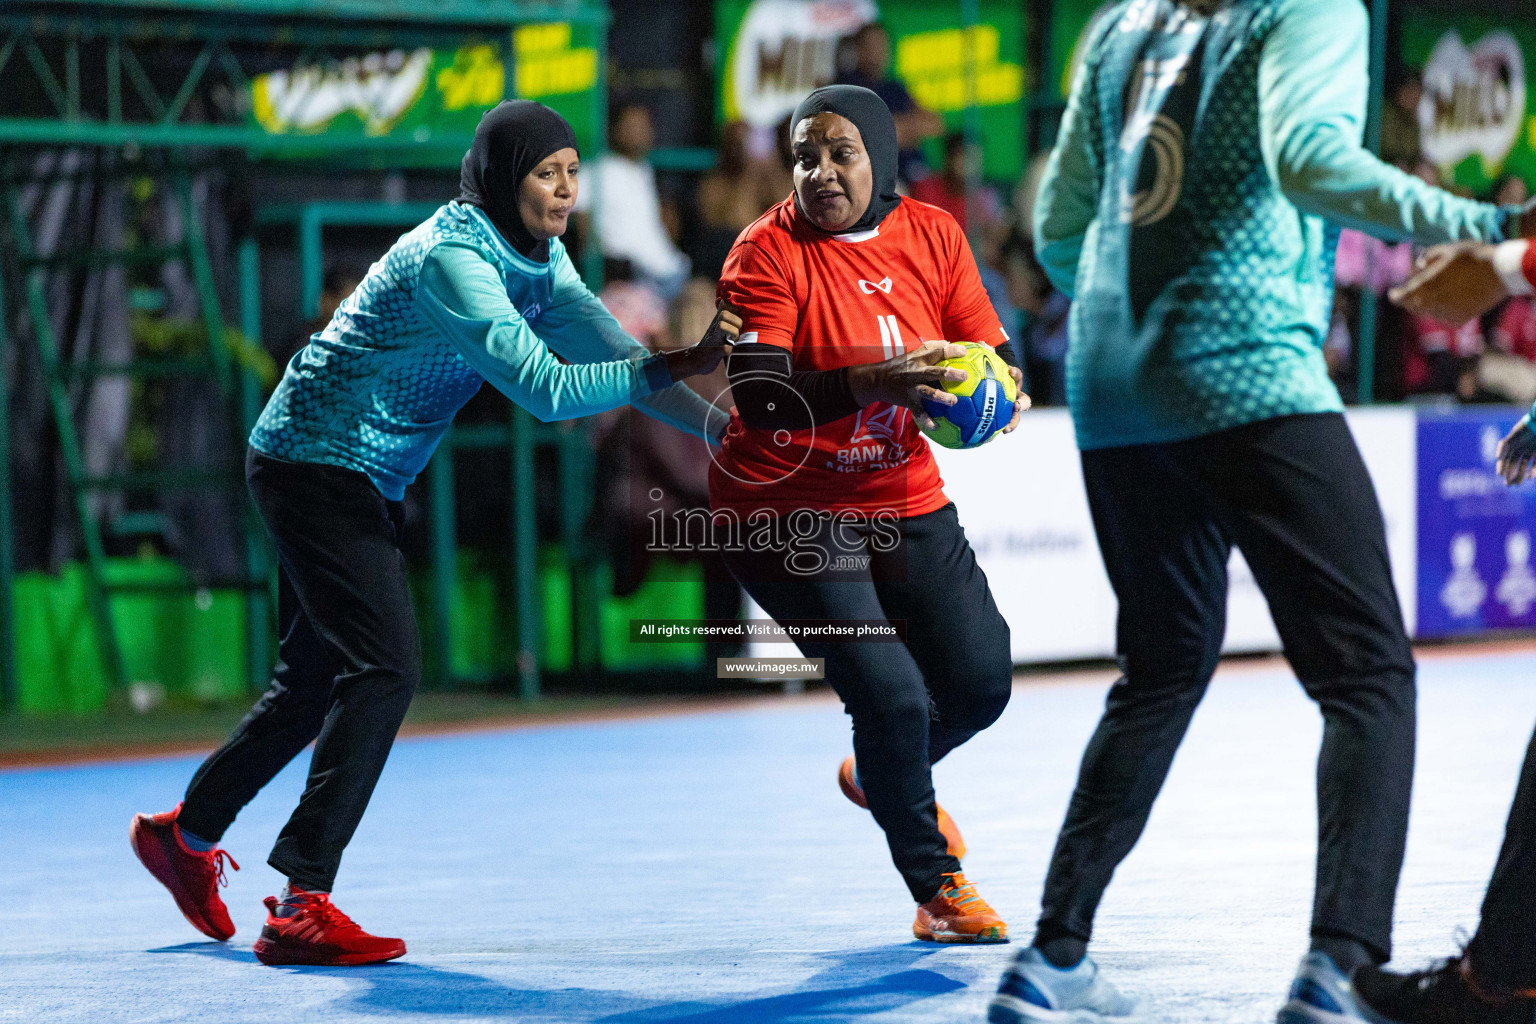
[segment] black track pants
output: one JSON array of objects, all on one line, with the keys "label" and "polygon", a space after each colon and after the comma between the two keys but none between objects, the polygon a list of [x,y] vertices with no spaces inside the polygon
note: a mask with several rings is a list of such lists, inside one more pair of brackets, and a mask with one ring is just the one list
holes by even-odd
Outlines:
[{"label": "black track pants", "polygon": [[205,761],[190,782],[179,823],[207,841],[217,840],[256,793],[313,740],[315,744],[307,787],[269,857],[269,864],[305,887],[330,891],[345,848],[362,817],[419,680],[421,651],[400,548],[401,505],[383,498],[364,474],[330,466],[284,462],[250,451],[247,461],[247,482],[279,556],[279,659],[270,685],[225,744]]},{"label": "black track pants", "polygon": [[1404,850],[1415,746],[1415,667],[1391,578],[1383,520],[1371,481],[1341,414],[1279,417],[1185,442],[1091,450],[1081,456],[1091,513],[1110,580],[1118,599],[1117,649],[1123,675],[1108,695],[1106,710],[1089,745],[1049,869],[1042,906],[1041,928],[1089,938],[1095,910],[1116,866],[1136,844],[1183,735],[1216,667],[1225,627],[1228,559],[1233,543],[1241,549],[1266,599],[1293,669],[1325,719],[1317,772],[1319,835],[1312,931],[1356,938],[1384,960],[1389,954],[1393,904]]},{"label": "black track pants", "polygon": [[868,558],[864,567],[799,575],[786,571],[784,552],[726,552],[726,563],[745,589],[774,619],[867,620],[905,621],[905,643],[800,641],[805,656],[825,659],[826,680],[840,696],[853,724],[853,747],[860,778],[872,815],[885,832],[893,860],[917,902],[929,901],[943,883],[943,874],[960,870],[937,826],[931,765],[996,720],[1006,706],[1011,689],[1010,635],[951,505],[931,513],[894,521],[901,540],[885,552],[868,526],[837,525],[823,516],[818,531],[797,541],[801,552],[819,548],[834,557]]},{"label": "black track pants", "polygon": [[1536,735],[1528,748],[1500,854],[1483,903],[1479,928],[1467,950],[1477,979],[1487,985],[1499,989],[1529,990],[1536,987]]}]

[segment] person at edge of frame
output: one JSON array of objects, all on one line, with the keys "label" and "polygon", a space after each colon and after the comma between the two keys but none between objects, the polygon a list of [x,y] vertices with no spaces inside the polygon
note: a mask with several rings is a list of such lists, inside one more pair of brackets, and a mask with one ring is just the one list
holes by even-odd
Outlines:
[{"label": "person at edge of frame", "polygon": [[[1530,1024],[1536,1017],[1536,739],[1534,735],[1526,752],[1501,849],[1483,901],[1479,926],[1460,954],[1421,971],[1391,972],[1374,965],[1362,965],[1353,974],[1355,997],[1376,1024]],[[1471,243],[1434,247],[1422,257],[1416,273],[1389,295],[1409,310],[1456,326],[1481,316],[1507,297],[1536,295],[1536,245],[1522,239],[1495,244]],[[1532,427],[1534,409],[1521,418],[1498,447],[1496,468],[1509,486],[1518,485],[1536,477],[1536,431]]]},{"label": "person at edge of frame", "polygon": [[1310,943],[1277,1018],[1280,1024],[1340,1024],[1367,1019],[1350,992],[1350,971],[1389,960],[1393,906],[1405,843],[1415,745],[1415,665],[1390,572],[1382,513],[1324,360],[1337,230],[1345,226],[1389,240],[1498,242],[1536,229],[1531,210],[1466,201],[1393,168],[1361,145],[1367,95],[1368,23],[1360,0],[1129,0],[1109,10],[1090,37],[1037,198],[1034,221],[1039,259],[1056,288],[1072,296],[1067,392],[1095,531],[1118,605],[1117,651],[1122,671],[1087,749],[1049,867],[1035,937],[1006,971],[988,1013],[993,1024],[1070,1019],[1083,1024],[1123,1020],[1138,1012],[1087,954],[1097,908],[1117,866],[1138,841],[1173,758],[1219,660],[1226,615],[1227,565],[1233,545],[1241,549],[1268,604],[1291,666],[1324,717],[1318,764],[1318,842]]}]

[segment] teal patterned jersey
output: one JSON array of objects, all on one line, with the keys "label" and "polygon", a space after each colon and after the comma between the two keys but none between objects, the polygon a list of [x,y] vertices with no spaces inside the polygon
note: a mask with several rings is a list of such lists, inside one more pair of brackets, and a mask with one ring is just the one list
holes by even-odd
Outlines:
[{"label": "teal patterned jersey", "polygon": [[1171,0],[1128,0],[1106,14],[1093,30],[1039,192],[1033,218],[1037,251],[1052,283],[1072,297],[1066,388],[1080,446],[1084,449],[1182,440],[1277,416],[1341,409],[1321,352],[1331,312],[1333,251],[1340,225],[1388,239],[1501,241],[1515,211],[1460,199],[1380,162],[1360,145],[1366,102],[1367,22],[1360,0],[1230,0],[1206,18]]},{"label": "teal patterned jersey", "polygon": [[531,261],[509,247],[480,209],[454,202],[399,239],[292,361],[254,428],[250,442],[260,452],[285,460],[335,465],[365,473],[385,497],[398,500],[426,464],[457,412],[487,380],[543,421],[588,415],[632,402],[646,413],[703,438],[718,438],[727,418],[684,386],[672,384],[663,362],[630,338],[580,280],[559,239],[551,239],[548,262]]}]

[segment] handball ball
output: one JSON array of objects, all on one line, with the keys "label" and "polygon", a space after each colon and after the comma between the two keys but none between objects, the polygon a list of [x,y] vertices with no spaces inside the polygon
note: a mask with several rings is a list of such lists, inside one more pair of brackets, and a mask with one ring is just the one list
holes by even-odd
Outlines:
[{"label": "handball ball", "polygon": [[1017,388],[1007,365],[989,345],[965,342],[965,355],[941,361],[938,367],[966,369],[968,375],[966,381],[947,381],[937,386],[958,398],[955,405],[949,406],[924,398],[925,410],[934,422],[934,428],[923,432],[935,443],[951,449],[975,448],[987,442],[1010,422],[1018,395]]}]

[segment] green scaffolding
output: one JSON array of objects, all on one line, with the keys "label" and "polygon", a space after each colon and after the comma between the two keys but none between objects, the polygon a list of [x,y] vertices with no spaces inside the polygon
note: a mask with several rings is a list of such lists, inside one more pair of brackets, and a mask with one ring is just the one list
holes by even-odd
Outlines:
[{"label": "green scaffolding", "polygon": [[[584,112],[599,149],[605,116],[607,4],[601,0],[435,0],[157,0],[55,0],[8,5],[0,17],[0,74],[19,80],[36,104],[11,106],[0,120],[0,158],[41,148],[84,147],[162,153],[183,203],[187,237],[175,253],[73,252],[66,258],[97,265],[156,257],[186,259],[198,287],[208,339],[208,356],[176,372],[206,372],[230,402],[232,421],[247,429],[259,408],[259,391],[249,371],[228,361],[216,289],[185,186],[187,167],[216,151],[248,160],[354,169],[455,168],[472,140],[472,125],[405,138],[385,134],[274,133],[242,117],[211,118],[194,102],[213,87],[244,96],[277,51],[313,65],[373,51],[426,47],[454,49],[482,40],[508,42],[517,26],[562,22],[592,30],[597,75]],[[516,409],[506,425],[454,430],[429,467],[433,528],[432,643],[435,679],[449,681],[448,601],[456,582],[452,458],[455,448],[495,446],[507,450],[515,479],[512,545],[516,585],[519,689],[526,699],[539,695],[533,447],[552,444],[560,455],[564,539],[571,569],[573,668],[598,668],[596,588],[582,528],[591,489],[591,453],[579,433],[538,424]],[[114,686],[126,683],[122,654],[113,626],[112,590],[146,586],[112,582],[86,496],[95,489],[215,485],[218,481],[166,478],[92,479],[80,468],[62,383],[73,370],[57,364],[40,277],[44,262],[33,259],[21,219],[0,208],[10,230],[0,238],[7,264],[24,270],[18,290],[0,279],[0,360],[9,348],[7,302],[29,315],[49,382],[86,559],[87,593],[106,674]],[[312,313],[319,290],[322,235],[325,224],[414,225],[432,211],[414,205],[315,203],[255,211],[258,224],[292,224],[299,238],[303,309]],[[10,450],[4,388],[0,388],[0,706],[15,709],[18,689],[12,597],[15,579],[11,526]],[[245,505],[251,537],[246,600],[248,682],[259,686],[269,669],[270,563]],[[260,338],[259,250],[253,236],[237,244],[242,333]],[[95,374],[165,374],[169,368],[138,365],[87,368]],[[161,51],[169,46],[185,57],[168,83]]]}]

